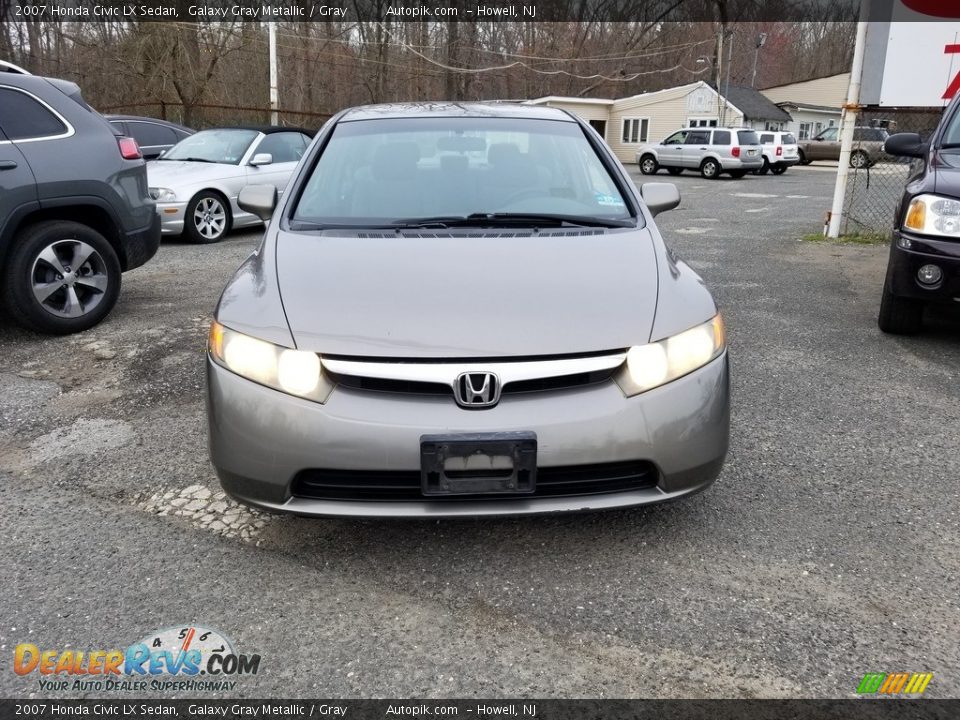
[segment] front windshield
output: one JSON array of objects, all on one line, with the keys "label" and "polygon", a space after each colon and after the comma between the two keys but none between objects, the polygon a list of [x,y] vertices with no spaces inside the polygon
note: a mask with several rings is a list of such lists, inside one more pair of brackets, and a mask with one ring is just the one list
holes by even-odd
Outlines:
[{"label": "front windshield", "polygon": [[398,224],[433,218],[467,218],[471,216],[503,214],[552,215],[614,221],[631,217],[621,192],[579,126],[572,122],[527,119],[462,117],[458,118],[409,118],[340,122],[306,182],[292,219],[306,223],[356,226]]},{"label": "front windshield", "polygon": [[201,131],[180,141],[163,156],[160,160],[185,160],[238,165],[258,133],[253,130],[231,129],[214,129]]}]

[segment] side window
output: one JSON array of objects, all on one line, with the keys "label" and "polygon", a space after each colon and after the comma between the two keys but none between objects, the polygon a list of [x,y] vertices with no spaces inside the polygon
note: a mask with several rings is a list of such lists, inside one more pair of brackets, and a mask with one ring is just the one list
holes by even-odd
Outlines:
[{"label": "side window", "polygon": [[730,131],[722,130],[724,131],[714,131],[713,136],[713,144],[718,145],[727,146],[731,144],[731,135]]},{"label": "side window", "polygon": [[692,131],[687,134],[685,145],[704,145],[709,143],[710,133],[709,131]]},{"label": "side window", "polygon": [[687,131],[681,131],[667,137],[663,142],[664,145],[679,145],[683,144],[685,140],[687,135]]},{"label": "side window", "polygon": [[177,141],[175,133],[171,130],[161,125],[153,123],[134,121],[128,121],[127,125],[134,138],[141,147],[147,147],[165,145],[172,145]]},{"label": "side window", "polygon": [[767,133],[760,136],[760,140],[761,144],[770,144],[774,143],[774,135]]},{"label": "side window", "polygon": [[64,123],[45,106],[27,94],[7,87],[0,87],[0,127],[9,140],[25,140],[64,135],[68,130]]},{"label": "side window", "polygon": [[819,139],[826,141],[835,141],[837,138],[837,128],[829,128],[816,137]]},{"label": "side window", "polygon": [[256,149],[254,154],[267,153],[272,155],[274,163],[296,162],[300,160],[306,147],[305,136],[298,132],[279,132],[267,135]]}]

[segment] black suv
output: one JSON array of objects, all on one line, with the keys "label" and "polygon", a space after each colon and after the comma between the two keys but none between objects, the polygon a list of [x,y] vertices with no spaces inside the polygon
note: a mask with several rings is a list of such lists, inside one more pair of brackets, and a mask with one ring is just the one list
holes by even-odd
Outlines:
[{"label": "black suv", "polygon": [[891,247],[878,320],[879,328],[887,333],[906,334],[918,332],[922,327],[923,309],[926,304],[938,304],[960,308],[960,94],[949,105],[932,137],[926,143],[917,133],[898,133],[887,138],[884,150],[891,155],[919,158],[911,167],[904,192],[896,211]]},{"label": "black suv", "polygon": [[118,298],[122,272],[142,265],[156,253],[160,240],[159,216],[149,195],[145,165],[135,139],[117,135],[106,120],[85,103],[77,86],[65,81],[3,71],[0,75],[0,298],[13,320],[37,331],[62,334],[86,330],[107,316]]}]

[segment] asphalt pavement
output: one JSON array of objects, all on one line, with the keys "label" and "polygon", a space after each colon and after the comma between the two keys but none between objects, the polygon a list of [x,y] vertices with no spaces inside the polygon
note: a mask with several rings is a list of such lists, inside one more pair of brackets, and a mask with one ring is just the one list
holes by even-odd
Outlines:
[{"label": "asphalt pavement", "polygon": [[721,478],[709,491],[675,504],[598,514],[473,521],[370,521],[312,520],[257,514],[224,499],[207,459],[203,399],[204,342],[210,313],[227,278],[257,243],[259,231],[236,233],[215,247],[165,241],[156,259],[125,276],[119,305],[107,321],[81,336],[38,337],[0,323],[0,697],[135,697],[106,691],[41,691],[36,673],[21,678],[12,671],[13,647],[30,642],[44,649],[106,650],[128,646],[158,628],[197,625],[220,630],[239,651],[261,655],[260,671],[221,695],[241,697],[851,697],[865,672],[934,672],[926,696],[960,696],[960,557],[957,540],[960,523],[960,320],[933,313],[926,334],[912,338],[884,337],[875,325],[887,247],[800,241],[820,229],[832,192],[832,173],[813,165],[778,176],[707,181],[693,175],[652,178],[679,184],[682,206],[657,220],[668,241],[713,289],[727,321],[732,365],[732,447]]}]

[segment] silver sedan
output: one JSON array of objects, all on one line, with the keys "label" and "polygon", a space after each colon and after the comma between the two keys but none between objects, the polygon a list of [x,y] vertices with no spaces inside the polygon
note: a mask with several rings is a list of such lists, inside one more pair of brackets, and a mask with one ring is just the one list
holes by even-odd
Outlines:
[{"label": "silver sedan", "polygon": [[233,497],[262,508],[306,515],[415,516],[509,515],[625,507],[676,499],[706,488],[721,471],[729,438],[728,363],[723,323],[710,293],[695,272],[666,249],[653,218],[681,201],[675,185],[648,182],[640,192],[592,127],[558,109],[513,105],[433,104],[355,108],[333,119],[309,150],[280,204],[273,188],[248,187],[241,193],[240,206],[270,220],[261,250],[248,258],[223,291],[211,330],[207,368],[210,452],[223,486]]},{"label": "silver sedan", "polygon": [[247,184],[272,185],[282,194],[292,173],[310,141],[312,131],[293,128],[271,126],[204,130],[184,139],[156,160],[146,164],[151,196],[156,200],[163,234],[182,235],[197,243],[218,243],[231,229],[261,223],[259,218],[242,210],[237,203],[237,195]]}]

